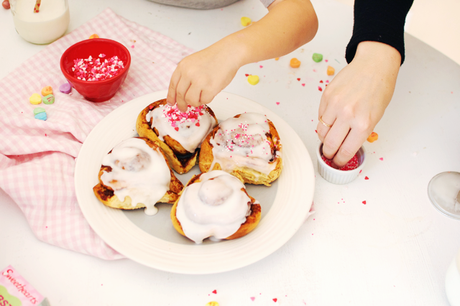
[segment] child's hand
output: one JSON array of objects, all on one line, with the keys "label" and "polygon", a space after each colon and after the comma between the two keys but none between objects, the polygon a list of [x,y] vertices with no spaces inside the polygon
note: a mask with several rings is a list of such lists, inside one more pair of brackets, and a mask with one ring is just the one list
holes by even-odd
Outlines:
[{"label": "child's hand", "polygon": [[320,104],[318,118],[321,118],[324,124],[320,121],[317,126],[318,137],[323,143],[323,153],[326,158],[331,159],[336,166],[340,167],[346,164],[356,153],[382,117],[386,108],[390,102],[393,94],[400,65],[401,59],[399,52],[391,46],[382,43],[366,41],[359,44],[358,49],[352,62],[341,71],[326,88],[322,96]]},{"label": "child's hand", "polygon": [[196,106],[210,103],[218,93],[226,87],[231,82],[240,66],[238,64],[237,52],[231,52],[231,46],[225,47],[223,43],[219,43],[184,58],[178,65],[172,76],[169,87],[167,98],[167,103],[170,105],[177,103],[178,108],[183,112],[187,110],[187,105]]}]

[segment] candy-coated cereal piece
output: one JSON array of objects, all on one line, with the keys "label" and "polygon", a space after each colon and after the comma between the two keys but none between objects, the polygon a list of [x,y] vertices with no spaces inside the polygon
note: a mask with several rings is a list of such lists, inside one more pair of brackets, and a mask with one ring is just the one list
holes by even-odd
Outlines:
[{"label": "candy-coated cereal piece", "polygon": [[39,113],[35,115],[34,114],[35,119],[37,119],[45,121],[47,120],[47,116],[46,112],[43,112]]},{"label": "candy-coated cereal piece", "polygon": [[90,38],[88,39],[99,38],[98,34],[93,34],[88,37]]},{"label": "candy-coated cereal piece", "polygon": [[43,103],[46,104],[53,104],[55,102],[55,98],[53,94],[49,94],[45,96],[42,99]]},{"label": "candy-coated cereal piece", "polygon": [[312,57],[313,61],[317,62],[318,63],[322,61],[323,59],[323,55],[318,53],[313,53]]},{"label": "candy-coated cereal piece", "polygon": [[290,61],[290,66],[293,68],[299,68],[301,64],[301,62],[296,58],[292,58]]},{"label": "candy-coated cereal piece", "polygon": [[50,94],[53,94],[53,90],[51,86],[46,86],[42,88],[41,92],[42,96],[46,96]]},{"label": "candy-coated cereal piece", "polygon": [[35,93],[30,96],[29,101],[32,104],[37,105],[41,103],[42,102],[42,98],[39,93]]},{"label": "candy-coated cereal piece", "polygon": [[255,85],[259,83],[259,77],[256,75],[252,75],[248,76],[248,81],[251,85]]},{"label": "candy-coated cereal piece", "polygon": [[36,115],[40,113],[46,112],[44,108],[40,107],[36,107],[34,110],[34,115]]},{"label": "candy-coated cereal piece", "polygon": [[335,74],[335,68],[331,67],[333,66],[328,66],[327,69],[327,75],[331,76]]},{"label": "candy-coated cereal piece", "polygon": [[215,301],[210,301],[212,302],[209,302],[205,305],[208,306],[219,306],[219,303]]},{"label": "candy-coated cereal piece", "polygon": [[378,140],[378,134],[374,132],[372,132],[370,136],[367,139],[367,141],[372,143],[373,142],[377,140]]},{"label": "candy-coated cereal piece", "polygon": [[72,86],[67,82],[65,83],[61,85],[60,85],[59,89],[62,93],[69,94],[71,92],[72,88]]},{"label": "candy-coated cereal piece", "polygon": [[251,18],[247,17],[241,17],[241,24],[246,27],[246,26],[250,25],[252,21],[251,22]]}]

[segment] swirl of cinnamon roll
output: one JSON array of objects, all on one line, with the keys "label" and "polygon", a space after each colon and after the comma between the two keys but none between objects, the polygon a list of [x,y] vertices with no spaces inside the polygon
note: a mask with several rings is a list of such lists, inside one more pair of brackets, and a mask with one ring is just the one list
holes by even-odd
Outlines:
[{"label": "swirl of cinnamon roll", "polygon": [[220,123],[207,137],[202,145],[199,161],[200,168],[203,173],[212,170],[223,170],[241,178],[245,183],[269,185],[278,178],[282,169],[282,156],[281,151],[282,147],[278,133],[272,122],[264,115],[256,113],[244,113],[228,119]]},{"label": "swirl of cinnamon roll", "polygon": [[199,245],[205,238],[220,239],[235,239],[243,236],[247,234],[255,228],[260,220],[261,212],[260,204],[246,192],[245,186],[238,178],[224,171],[217,170],[195,176],[190,180],[171,210],[171,217],[173,224],[177,231]]},{"label": "swirl of cinnamon roll", "polygon": [[136,127],[139,136],[148,138],[157,143],[165,153],[171,166],[177,173],[182,174],[187,172],[195,165],[200,147],[202,142],[210,131],[217,125],[217,120],[213,112],[209,107],[205,105],[198,107],[189,107],[186,113],[180,112],[176,105],[172,106],[167,105],[166,100],[162,99],[151,104],[142,111],[137,118]]},{"label": "swirl of cinnamon roll", "polygon": [[115,208],[131,210],[145,207],[145,212],[150,215],[155,214],[157,211],[155,204],[159,202],[170,203],[174,203],[183,187],[182,183],[178,180],[168,166],[166,158],[160,149],[151,140],[140,138],[130,138],[123,141],[116,146],[103,158],[101,168],[99,172],[99,182],[93,189],[96,196],[101,202],[110,207]]}]

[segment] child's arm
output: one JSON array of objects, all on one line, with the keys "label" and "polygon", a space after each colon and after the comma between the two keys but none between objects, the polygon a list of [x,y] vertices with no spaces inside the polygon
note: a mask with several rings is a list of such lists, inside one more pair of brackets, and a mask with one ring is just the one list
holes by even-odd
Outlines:
[{"label": "child's arm", "polygon": [[246,64],[277,57],[287,54],[313,39],[318,27],[318,21],[312,5],[309,0],[277,0],[269,6],[269,13],[260,20],[245,28],[224,38],[205,49],[182,59],[172,76],[167,97],[168,104],[177,103],[180,110],[185,111],[188,105],[197,106],[211,102],[215,96],[231,82],[239,68]]},{"label": "child's arm", "polygon": [[347,47],[346,56],[349,65],[339,72],[325,90],[321,99],[318,115],[326,124],[319,122],[317,126],[318,137],[323,143],[323,154],[329,159],[333,159],[333,163],[339,167],[345,165],[355,154],[366,140],[382,117],[386,108],[392,99],[400,66],[404,60],[404,26],[406,16],[414,0],[355,0],[353,35]]}]

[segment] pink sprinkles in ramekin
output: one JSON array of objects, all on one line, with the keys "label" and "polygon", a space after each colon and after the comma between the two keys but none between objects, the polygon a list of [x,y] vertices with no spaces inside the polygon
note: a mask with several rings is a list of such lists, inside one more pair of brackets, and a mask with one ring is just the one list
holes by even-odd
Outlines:
[{"label": "pink sprinkles in ramekin", "polygon": [[187,112],[182,112],[178,109],[177,104],[170,106],[167,103],[163,109],[163,115],[168,121],[171,125],[177,132],[179,129],[179,125],[183,123],[187,123],[194,124],[199,127],[200,125],[200,117],[204,115],[204,111],[207,105],[200,105],[199,107],[195,107],[188,105]]},{"label": "pink sprinkles in ramekin", "polygon": [[114,56],[109,59],[102,59],[107,56],[101,53],[98,58],[94,60],[92,56],[90,56],[86,59],[82,59],[78,58],[74,60],[74,65],[72,68],[75,77],[80,80],[87,81],[100,81],[112,78],[119,74],[124,67],[124,63],[116,56]]}]

